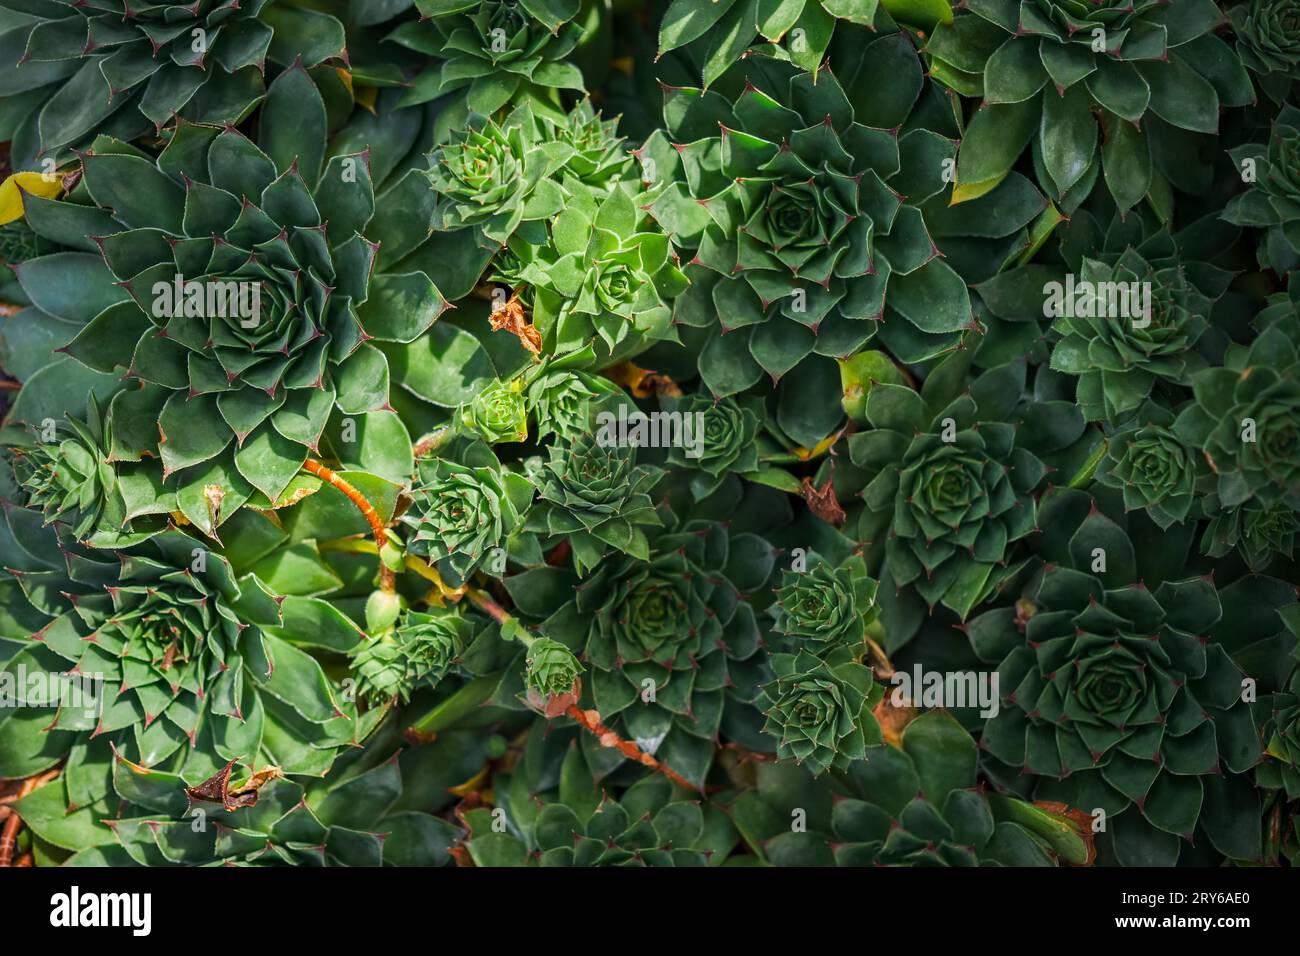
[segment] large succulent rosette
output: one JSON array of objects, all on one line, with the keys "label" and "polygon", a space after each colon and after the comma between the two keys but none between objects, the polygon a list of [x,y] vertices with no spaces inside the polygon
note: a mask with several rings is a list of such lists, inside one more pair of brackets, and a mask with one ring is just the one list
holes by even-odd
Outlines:
[{"label": "large succulent rosette", "polygon": [[[982,747],[998,763],[1030,777],[1035,798],[1061,801],[1092,814],[1106,813],[1105,839],[1115,859],[1126,865],[1172,865],[1179,857],[1181,840],[1198,839],[1198,821],[1214,846],[1229,857],[1253,860],[1259,853],[1259,830],[1249,817],[1259,798],[1242,775],[1260,759],[1260,739],[1247,697],[1246,676],[1221,645],[1207,638],[1224,612],[1214,585],[1208,578],[1168,579],[1152,590],[1136,579],[1133,547],[1123,529],[1093,507],[1067,538],[1074,561],[1049,565],[1035,578],[1019,607],[991,610],[971,621],[969,631],[976,654],[997,665],[1002,708],[984,724]],[[1059,533],[1058,515],[1088,509],[1087,496],[1066,491],[1053,502],[1053,514],[1043,522]]]},{"label": "large succulent rosette", "polygon": [[540,624],[541,633],[580,654],[590,673],[583,692],[612,728],[692,781],[701,781],[713,758],[713,742],[723,721],[724,709],[747,706],[757,692],[750,670],[758,664],[759,631],[752,607],[738,598],[737,583],[728,579],[727,571],[756,579],[770,573],[770,559],[748,568],[727,565],[731,548],[757,549],[771,559],[771,547],[753,535],[738,536],[734,543],[721,523],[679,522],[665,509],[663,529],[648,529],[649,559],[615,555],[605,560],[564,600],[564,587],[541,584],[555,577],[557,586],[574,577],[558,571],[542,571],[506,581],[528,608],[541,609],[531,594],[555,595],[563,603]]},{"label": "large succulent rosette", "polygon": [[127,139],[164,127],[177,113],[199,122],[235,122],[243,118],[266,92],[263,80],[268,59],[287,68],[297,56],[309,68],[328,60],[346,61],[344,27],[335,17],[282,0],[206,0],[136,4],[123,0],[86,3],[63,0],[8,0],[0,6],[0,114],[7,128],[18,127],[14,135],[18,168],[33,168],[40,153],[56,154],[100,131]]},{"label": "large succulent rosette", "polygon": [[1232,49],[1214,34],[1224,17],[1214,0],[1100,0],[974,0],[949,24],[940,25],[925,45],[935,77],[961,94],[982,98],[987,105],[970,122],[958,158],[957,181],[964,200],[978,197],[998,184],[1031,141],[1039,184],[1072,212],[1101,178],[1121,210],[1130,208],[1157,189],[1152,156],[1161,161],[1155,175],[1163,178],[1180,160],[1166,142],[1178,143],[1183,132],[1217,133],[1222,106],[1245,106],[1255,99],[1251,82]]},{"label": "large succulent rosette", "polygon": [[1300,501],[1300,337],[1293,311],[1267,326],[1249,348],[1235,344],[1228,349],[1223,366],[1206,369],[1192,377],[1195,399],[1180,411],[1173,430],[1188,447],[1199,449],[1216,499],[1208,503],[1211,510],[1236,508],[1253,499],[1266,508],[1282,504],[1295,509]]},{"label": "large succulent rosette", "polygon": [[1230,150],[1230,155],[1248,184],[1246,191],[1230,200],[1223,212],[1223,218],[1235,224],[1267,230],[1260,247],[1260,263],[1282,274],[1300,267],[1300,108],[1287,103],[1275,119],[1266,144],[1252,142]]},{"label": "large succulent rosette", "polygon": [[[268,506],[276,500],[318,442],[333,410],[357,415],[387,405],[388,367],[383,353],[366,340],[411,341],[428,328],[446,305],[424,272],[373,275],[376,246],[360,234],[376,211],[366,154],[326,156],[326,117],[320,94],[306,72],[296,66],[275,80],[263,109],[260,147],[233,128],[179,124],[158,157],[103,137],[84,158],[84,180],[64,201],[26,196],[27,220],[38,233],[73,250],[30,259],[19,267],[19,278],[36,308],[74,332],[61,350],[102,377],[123,374],[131,385],[118,391],[109,406],[107,440],[113,462],[159,461],[153,492],[208,534],[248,499]],[[54,275],[71,276],[66,295],[50,282]],[[31,422],[19,397],[14,416]],[[286,110],[304,118],[292,124]]]},{"label": "large succulent rosette", "polygon": [[[847,91],[829,70],[813,76],[772,61],[746,60],[746,88],[734,101],[708,90],[665,88],[666,131],[653,134],[638,155],[653,198],[650,211],[682,250],[691,287],[674,302],[674,320],[699,341],[699,375],[714,395],[730,396],[770,377],[816,406],[824,389],[830,416],[823,421],[782,414],[782,424],[795,440],[811,447],[834,427],[837,396],[833,357],[849,355],[878,332],[909,361],[920,361],[953,344],[973,317],[964,281],[939,255],[920,210],[908,204],[892,184],[902,171],[897,134],[864,125],[867,116],[901,124],[912,104],[895,105],[888,117],[870,100],[862,77]],[[884,38],[862,53],[865,76],[878,78],[877,69],[907,70],[895,62],[893,38]]]},{"label": "large succulent rosette", "polygon": [[[1031,435],[1010,423],[1024,369],[1015,364],[986,372],[979,386],[939,408],[943,365],[930,374],[937,388],[919,393],[903,385],[877,384],[869,392],[864,413],[873,427],[850,437],[849,448],[853,462],[874,474],[862,494],[869,511],[883,515],[887,534],[881,582],[882,601],[902,587],[912,588],[931,609],[941,603],[963,619],[1016,570],[1009,547],[1035,529],[1036,511],[1034,492],[1046,475],[1046,465],[1026,444]],[[907,625],[886,615],[886,630],[891,646],[900,646],[920,622],[916,619]]]},{"label": "large succulent rosette", "polygon": [[[64,759],[71,804],[106,816],[112,803],[110,783],[125,800],[136,777],[150,768],[165,771],[196,785],[216,772],[225,761],[242,758],[292,774],[322,774],[337,754],[366,733],[343,694],[329,684],[319,664],[294,642],[319,638],[297,632],[297,622],[327,612],[315,598],[273,597],[253,574],[237,576],[226,557],[209,551],[197,539],[176,531],[165,531],[112,560],[41,531],[39,514],[11,506],[6,517],[10,528],[26,551],[9,559],[28,568],[13,572],[25,601],[20,610],[34,632],[5,668],[13,674],[37,672],[68,676],[41,699],[29,697],[0,719],[4,775],[24,777]],[[113,749],[129,773],[117,780],[96,771],[109,763]],[[344,630],[357,640],[361,633],[349,624]]]},{"label": "large succulent rosette", "polygon": [[[738,795],[729,812],[745,841],[766,861],[775,866],[912,867],[1026,866],[1079,865],[1091,862],[1090,838],[1075,820],[1060,812],[1065,808],[1039,805],[989,792],[977,779],[978,748],[968,732],[948,713],[933,710],[908,721],[895,744],[868,747],[865,759],[854,761],[841,773],[831,773],[812,781],[808,769],[782,762],[759,765],[754,787]],[[802,818],[802,829],[790,824]]]}]

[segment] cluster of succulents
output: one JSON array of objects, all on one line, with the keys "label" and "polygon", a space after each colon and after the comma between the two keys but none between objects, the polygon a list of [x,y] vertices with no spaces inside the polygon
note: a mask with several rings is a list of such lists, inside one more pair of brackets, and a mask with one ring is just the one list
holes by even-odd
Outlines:
[{"label": "cluster of succulents", "polygon": [[1293,0],[790,0],[199,0],[177,3],[0,0],[0,780],[8,788],[0,865],[875,866],[1295,865],[1300,856],[1300,111],[1300,6]]}]

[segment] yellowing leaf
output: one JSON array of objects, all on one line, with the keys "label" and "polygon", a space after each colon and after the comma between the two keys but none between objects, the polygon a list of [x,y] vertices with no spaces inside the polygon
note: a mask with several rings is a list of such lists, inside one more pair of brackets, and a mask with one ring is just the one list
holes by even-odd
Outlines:
[{"label": "yellowing leaf", "polygon": [[348,90],[349,94],[355,96],[351,71],[341,67],[336,67],[335,70],[346,89]]},{"label": "yellowing leaf", "polygon": [[990,192],[1005,179],[1005,175],[978,182],[961,184],[955,184],[949,206],[953,206],[979,198]]},{"label": "yellowing leaf", "polygon": [[823,439],[811,450],[802,447],[798,447],[793,450],[793,454],[801,460],[806,461],[818,457],[826,452],[839,438],[844,431],[841,429]]},{"label": "yellowing leaf", "polygon": [[484,782],[487,780],[489,768],[486,766],[477,772],[468,780],[459,785],[448,788],[448,791],[458,796],[463,797],[481,788]]},{"label": "yellowing leaf", "polygon": [[376,114],[376,105],[378,91],[378,87],[366,86],[358,89],[354,90],[354,98],[355,102],[373,114]]},{"label": "yellowing leaf", "polygon": [[23,217],[24,213],[21,191],[45,198],[54,198],[62,189],[60,176],[27,171],[12,174],[0,186],[0,226]]}]

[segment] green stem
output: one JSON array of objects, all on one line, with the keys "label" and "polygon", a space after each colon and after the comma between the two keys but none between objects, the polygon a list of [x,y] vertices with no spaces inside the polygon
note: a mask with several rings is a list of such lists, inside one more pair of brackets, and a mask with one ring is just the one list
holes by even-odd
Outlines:
[{"label": "green stem", "polygon": [[409,729],[422,736],[433,734],[452,726],[487,702],[502,678],[504,672],[498,672],[473,679],[437,705],[427,714],[411,725]]},{"label": "green stem", "polygon": [[[444,599],[459,600],[460,591],[448,587],[433,566],[414,555],[406,554],[402,557],[405,570],[416,574],[434,584]],[[347,536],[318,543],[317,548],[321,551],[330,551],[367,554],[378,554],[378,550],[373,542],[359,536]]]},{"label": "green stem", "polygon": [[317,546],[319,551],[328,551],[376,555],[378,550],[373,541],[368,539],[361,535],[354,535],[327,540],[323,542],[319,542]]}]

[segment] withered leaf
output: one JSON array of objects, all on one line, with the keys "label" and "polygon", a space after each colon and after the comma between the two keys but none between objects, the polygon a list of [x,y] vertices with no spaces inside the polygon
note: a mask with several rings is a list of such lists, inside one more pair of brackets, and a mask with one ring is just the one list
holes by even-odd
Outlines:
[{"label": "withered leaf", "polygon": [[542,341],[540,332],[529,322],[516,292],[505,304],[492,310],[489,316],[490,327],[494,331],[505,330],[516,336],[524,348],[534,354],[540,354],[542,350]]},{"label": "withered leaf", "polygon": [[810,478],[804,477],[802,484],[802,494],[814,515],[837,527],[842,527],[846,520],[846,515],[839,503],[833,487],[832,480],[828,478],[820,488],[815,487]]},{"label": "withered leaf", "polygon": [[207,780],[195,787],[185,789],[185,793],[191,804],[198,802],[220,803],[226,811],[231,811],[256,805],[260,789],[272,780],[284,775],[279,767],[268,767],[254,773],[244,785],[232,791],[229,784],[233,768],[239,758],[234,758],[219,771]]}]

